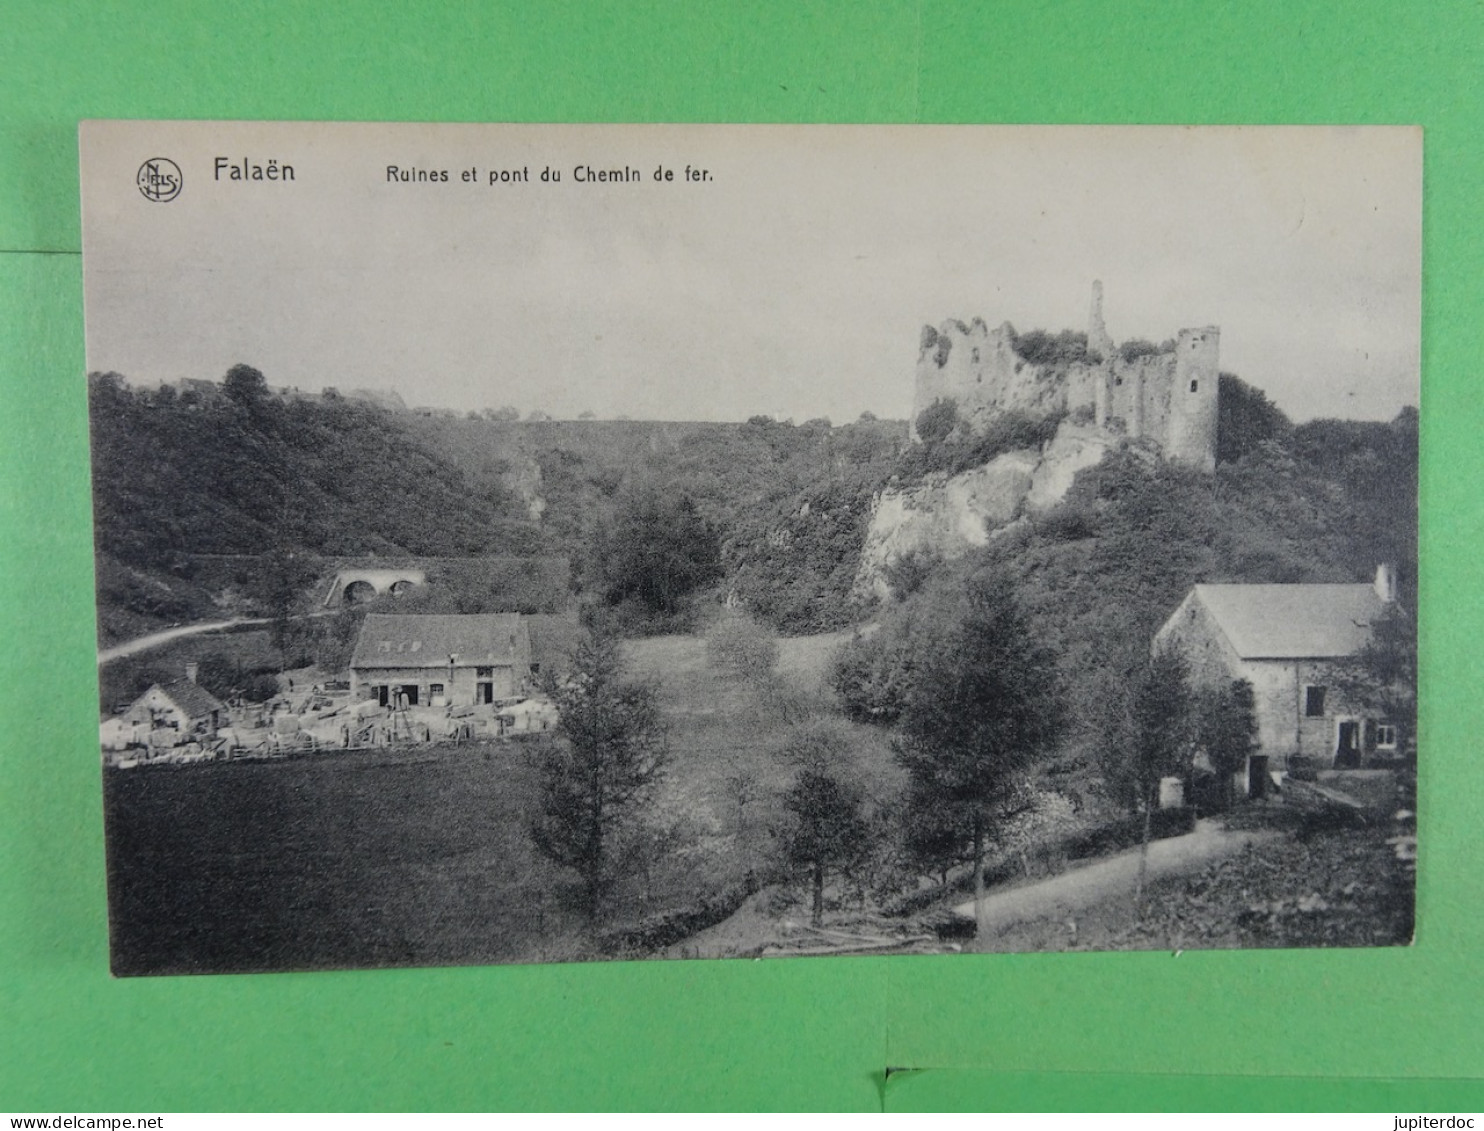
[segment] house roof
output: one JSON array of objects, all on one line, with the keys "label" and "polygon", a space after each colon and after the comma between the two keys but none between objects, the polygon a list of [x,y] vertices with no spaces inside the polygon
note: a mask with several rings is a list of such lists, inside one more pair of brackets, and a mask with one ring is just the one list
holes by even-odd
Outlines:
[{"label": "house roof", "polygon": [[523,619],[519,614],[418,615],[368,614],[363,624],[351,660],[351,668],[448,667],[451,654],[457,667],[513,665],[517,657],[518,642],[529,637]]},{"label": "house roof", "polygon": [[1348,656],[1360,650],[1370,639],[1371,627],[1385,606],[1371,584],[1311,584],[1277,585],[1205,584],[1196,586],[1194,592],[1227,637],[1236,652],[1242,659],[1294,659]]},{"label": "house roof", "polygon": [[214,711],[221,711],[225,709],[222,703],[198,684],[186,678],[177,678],[168,682],[155,685],[165,695],[190,719],[206,718]]}]

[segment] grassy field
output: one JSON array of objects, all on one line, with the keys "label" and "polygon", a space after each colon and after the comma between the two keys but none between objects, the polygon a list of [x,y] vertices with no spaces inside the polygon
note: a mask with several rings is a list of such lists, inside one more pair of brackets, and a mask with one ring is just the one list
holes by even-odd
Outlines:
[{"label": "grassy field", "polygon": [[842,735],[848,747],[848,765],[840,768],[872,797],[883,799],[896,795],[903,781],[883,730],[845,721],[826,683],[829,661],[847,633],[781,639],[778,672],[781,695],[761,691],[715,672],[707,664],[704,640],[693,636],[656,637],[633,642],[627,649],[632,674],[655,684],[669,729],[671,768],[660,794],[660,811],[683,821],[718,882],[741,882],[747,869],[767,859],[773,847],[770,832],[783,819],[777,799],[791,785],[796,768],[779,752],[795,730],[823,724]]},{"label": "grassy field", "polygon": [[[526,744],[491,744],[485,746],[328,755],[271,763],[227,763],[107,772],[105,786],[114,967],[119,974],[564,960],[598,956],[571,902],[571,877],[537,856],[526,832],[537,791]],[[793,727],[770,698],[710,670],[700,638],[678,637],[636,641],[629,650],[632,673],[655,684],[670,731],[671,763],[650,822],[665,834],[663,857],[614,892],[617,922],[684,906],[741,883],[748,870],[767,867],[777,815],[776,798],[791,782],[793,768],[776,753]],[[851,767],[870,791],[890,791],[897,772],[882,734],[839,720],[823,690],[823,674],[838,637],[781,641],[780,673],[791,694],[789,714],[804,705],[823,713],[849,737]]]},{"label": "grassy field", "polygon": [[517,746],[329,756],[308,760],[108,772],[105,776],[111,931],[116,974],[328,968],[347,966],[497,962],[559,956],[570,924],[556,897],[555,879],[530,848],[523,819],[531,778]]}]

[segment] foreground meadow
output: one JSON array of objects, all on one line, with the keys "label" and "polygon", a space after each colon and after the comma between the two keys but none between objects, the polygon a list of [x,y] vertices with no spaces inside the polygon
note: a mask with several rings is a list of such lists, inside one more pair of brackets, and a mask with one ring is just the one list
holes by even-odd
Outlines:
[{"label": "foreground meadow", "polygon": [[825,720],[852,736],[850,757],[868,788],[890,791],[897,775],[884,735],[840,720],[822,678],[840,635],[782,640],[778,673],[787,693],[764,693],[712,670],[698,637],[664,637],[634,642],[627,649],[631,674],[656,686],[668,728],[670,761],[659,795],[615,889],[609,919],[595,927],[585,923],[573,897],[572,876],[536,853],[526,829],[537,799],[532,760],[543,735],[519,741],[330,754],[273,762],[236,762],[104,773],[114,965],[119,974],[575,960],[612,954],[604,933],[732,896],[771,866],[778,799],[794,770],[779,751],[798,728]]}]

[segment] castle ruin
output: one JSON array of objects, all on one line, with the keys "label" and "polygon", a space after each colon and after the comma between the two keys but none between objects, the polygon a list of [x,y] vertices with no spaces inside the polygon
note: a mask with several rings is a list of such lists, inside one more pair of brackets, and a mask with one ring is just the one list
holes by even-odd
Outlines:
[{"label": "castle ruin", "polygon": [[1094,282],[1085,344],[1076,335],[1042,336],[1033,350],[1007,321],[991,331],[980,317],[967,324],[955,319],[923,330],[917,368],[913,415],[914,439],[918,414],[941,398],[955,401],[960,418],[978,430],[1003,413],[1015,410],[1038,417],[1062,412],[1073,422],[1091,424],[1109,435],[1154,446],[1167,459],[1211,471],[1215,467],[1219,373],[1219,326],[1181,329],[1176,339],[1158,346],[1133,341],[1116,347],[1103,322],[1101,282]]}]

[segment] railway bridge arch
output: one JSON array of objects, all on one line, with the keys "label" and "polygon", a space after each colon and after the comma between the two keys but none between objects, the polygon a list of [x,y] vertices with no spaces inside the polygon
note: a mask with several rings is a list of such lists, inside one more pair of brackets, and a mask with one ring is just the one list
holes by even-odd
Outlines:
[{"label": "railway bridge arch", "polygon": [[426,570],[417,568],[375,567],[355,567],[337,570],[324,601],[326,607],[358,604],[384,594],[398,596],[410,589],[427,583]]}]

